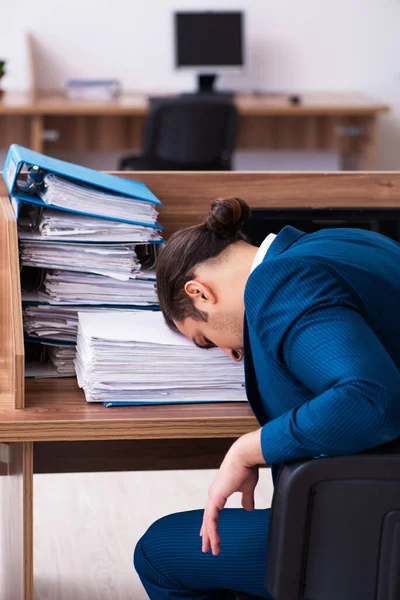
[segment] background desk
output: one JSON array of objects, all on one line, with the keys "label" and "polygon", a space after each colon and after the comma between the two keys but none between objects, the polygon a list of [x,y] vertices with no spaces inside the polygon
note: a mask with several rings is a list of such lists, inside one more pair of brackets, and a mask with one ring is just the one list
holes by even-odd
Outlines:
[{"label": "background desk", "polygon": [[[360,94],[338,93],[309,93],[303,95],[299,106],[289,103],[288,96],[259,94],[237,95],[235,100],[240,116],[238,142],[238,149],[259,150],[320,150],[340,152],[342,169],[376,170],[377,120],[379,114],[388,111],[389,107]],[[83,151],[112,151],[140,150],[143,126],[148,109],[148,96],[135,94],[123,94],[118,100],[107,102],[81,102],[71,101],[59,94],[6,93],[0,104],[0,148],[5,149],[14,142],[51,155],[64,150]]]},{"label": "background desk", "polygon": [[[0,201],[0,489],[1,570],[0,577],[0,596],[2,600],[33,600],[34,575],[33,570],[33,473],[51,473],[149,469],[204,468],[216,467],[234,438],[256,427],[256,422],[247,404],[230,403],[215,405],[105,408],[97,405],[88,405],[73,379],[55,380],[28,380],[25,387],[23,376],[23,340],[19,282],[18,252],[15,222],[8,199]],[[211,199],[220,194],[244,196],[252,207],[310,208],[359,207],[400,210],[400,173],[385,173],[281,174],[227,172],[223,173],[135,173],[134,177],[148,184],[164,203],[160,216],[168,234],[186,225],[193,225],[203,218]],[[0,195],[5,193],[4,185],[0,184]]]}]

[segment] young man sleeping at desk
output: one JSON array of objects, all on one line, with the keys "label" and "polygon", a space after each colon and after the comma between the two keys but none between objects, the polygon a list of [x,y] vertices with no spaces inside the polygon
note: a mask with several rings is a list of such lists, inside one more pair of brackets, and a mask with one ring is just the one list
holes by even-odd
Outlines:
[{"label": "young man sleeping at desk", "polygon": [[[276,236],[270,233],[259,248],[249,245],[240,230],[250,211],[246,203],[236,197],[216,200],[204,223],[174,234],[159,257],[157,285],[161,308],[167,324],[203,348],[221,347],[234,361],[245,361],[247,397],[260,425],[259,429],[238,439],[228,452],[210,489],[206,509],[168,516],[154,523],[138,543],[135,552],[135,565],[150,600],[182,599],[211,600],[231,597],[232,592],[241,592],[270,599],[265,587],[269,510],[254,510],[254,492],[258,479],[258,465],[269,464],[275,474],[278,465],[294,459],[351,454],[384,444],[400,437],[400,244],[376,233],[352,229],[323,230],[309,235],[287,226]],[[235,492],[241,492],[243,509],[224,509],[227,499]]]}]

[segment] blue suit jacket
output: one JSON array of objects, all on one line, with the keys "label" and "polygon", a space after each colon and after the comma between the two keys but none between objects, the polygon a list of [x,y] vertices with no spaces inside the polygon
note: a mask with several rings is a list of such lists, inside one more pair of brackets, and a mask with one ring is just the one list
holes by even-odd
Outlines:
[{"label": "blue suit jacket", "polygon": [[263,262],[250,275],[245,292],[244,348],[247,392],[250,403],[262,427],[261,440],[265,461],[272,465],[297,458],[354,453],[386,443],[400,436],[400,245],[376,233],[352,229],[323,230],[312,234],[306,234],[291,227],[285,227],[274,240]]}]

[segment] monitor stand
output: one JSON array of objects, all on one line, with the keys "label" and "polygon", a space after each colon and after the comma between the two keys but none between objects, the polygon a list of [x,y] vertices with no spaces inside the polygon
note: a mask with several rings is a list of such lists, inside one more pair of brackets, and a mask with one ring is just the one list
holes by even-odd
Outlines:
[{"label": "monitor stand", "polygon": [[227,91],[223,91],[215,90],[214,86],[217,76],[216,74],[198,74],[197,77],[197,89],[196,94],[203,95],[217,96],[232,97],[234,92]]},{"label": "monitor stand", "polygon": [[215,74],[198,74],[197,77],[197,94],[210,94],[215,93],[214,86],[217,75]]}]

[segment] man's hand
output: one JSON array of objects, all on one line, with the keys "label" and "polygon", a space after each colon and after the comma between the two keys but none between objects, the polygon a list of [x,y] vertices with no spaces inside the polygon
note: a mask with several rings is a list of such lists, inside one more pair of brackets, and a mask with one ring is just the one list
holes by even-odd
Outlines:
[{"label": "man's hand", "polygon": [[242,505],[244,509],[250,511],[255,508],[254,493],[258,480],[259,472],[258,465],[265,464],[262,456],[260,439],[261,429],[239,438],[233,445],[228,452],[209,491],[207,504],[204,513],[202,527],[200,533],[202,537],[202,551],[207,552],[211,549],[214,556],[218,555],[220,550],[220,540],[218,532],[218,524],[219,512],[224,508],[229,497],[236,492],[242,492]]}]

